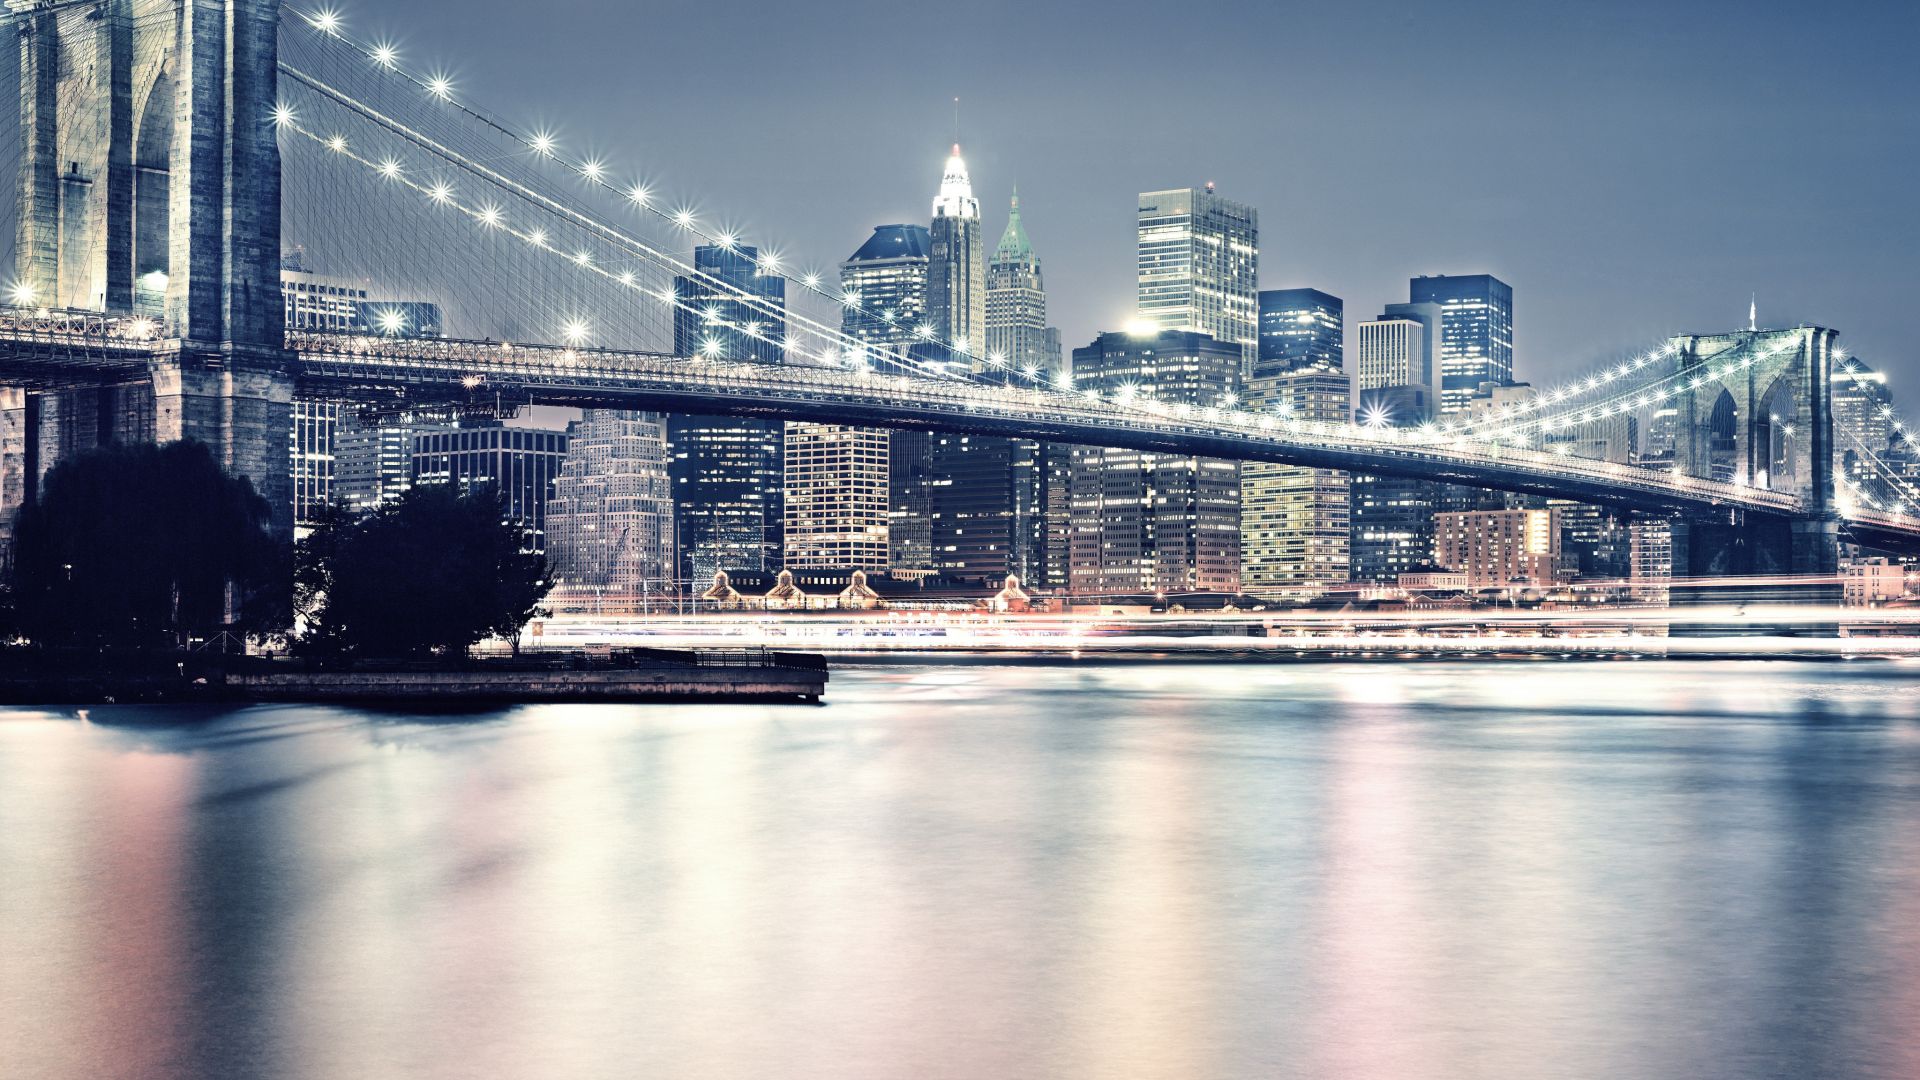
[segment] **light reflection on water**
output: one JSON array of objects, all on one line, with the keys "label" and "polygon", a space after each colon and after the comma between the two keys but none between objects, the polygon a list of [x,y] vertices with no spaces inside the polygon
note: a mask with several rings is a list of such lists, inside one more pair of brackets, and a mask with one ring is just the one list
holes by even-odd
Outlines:
[{"label": "light reflection on water", "polygon": [[1232,665],[1159,662],[1110,666],[878,668],[837,671],[826,708],[529,706],[480,715],[420,716],[281,706],[207,712],[133,707],[0,713],[0,1076],[37,1077],[1382,1077],[1920,1077],[1920,832],[1920,667],[1739,663]]}]

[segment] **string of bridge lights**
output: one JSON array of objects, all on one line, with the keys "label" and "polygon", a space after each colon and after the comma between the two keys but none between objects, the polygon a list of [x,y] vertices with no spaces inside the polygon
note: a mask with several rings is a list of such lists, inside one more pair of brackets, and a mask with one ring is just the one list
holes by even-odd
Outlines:
[{"label": "string of bridge lights", "polygon": [[[455,109],[530,150],[536,158],[559,165],[591,186],[626,198],[634,206],[693,235],[730,251],[744,245],[736,233],[709,231],[685,208],[669,211],[658,204],[645,184],[639,181],[622,190],[613,183],[605,163],[597,159],[573,159],[564,154],[550,131],[527,133],[454,97],[451,80],[443,73],[423,75],[405,66],[392,44],[364,42],[345,32],[340,14],[330,9],[307,11],[293,9],[324,37],[348,47],[380,69],[411,83],[434,100]],[[1672,354],[1671,345],[1601,369],[1512,409],[1521,415],[1602,388]],[[806,275],[796,280],[783,272],[777,252],[761,251],[756,259],[757,270],[777,275],[829,301],[889,326],[898,320],[892,311],[877,311],[863,304],[856,293],[833,294],[820,287],[818,275]],[[1461,433],[1472,439],[1480,430],[1513,423],[1509,414],[1443,427],[1442,434]],[[931,326],[922,323],[915,331],[915,337],[949,351],[950,359],[971,359],[965,339],[949,343],[933,342]],[[765,299],[691,267],[688,272],[750,303]],[[1009,371],[1036,385],[1044,384],[1045,372],[1033,366]],[[1007,365],[1007,358],[993,352],[983,359],[996,370]],[[954,372],[935,369],[937,374],[953,378]],[[889,359],[906,362],[907,357],[895,355]]]},{"label": "string of bridge lights", "polygon": [[[447,162],[534,204],[536,209],[567,220],[633,253],[685,275],[695,272],[687,263],[607,224],[502,175],[303,71],[282,63],[281,67],[291,78]],[[833,342],[837,348],[815,354],[828,364],[855,364],[870,353],[906,368],[918,369],[933,377],[953,378],[953,373],[926,363],[910,355],[850,337],[838,329],[773,304],[768,297],[735,291],[736,298],[788,323],[799,322],[814,337]],[[372,160],[352,153],[345,136],[337,134],[320,139],[315,131],[299,129],[337,154],[347,154],[368,163]],[[399,158],[387,157],[372,165],[377,173],[389,180],[399,179],[407,168]],[[719,329],[746,330],[751,324],[726,322],[710,310],[694,311],[690,306],[686,309],[702,316],[704,324]],[[273,118],[279,128],[297,127],[295,112],[284,103],[276,107]],[[441,182],[421,189],[434,202],[445,203],[452,194],[451,185]],[[481,224],[492,225],[506,221],[504,211],[492,205],[481,209]],[[646,291],[629,272],[602,274],[629,288]],[[593,269],[596,262],[591,252],[582,249],[571,256],[578,267]],[[539,247],[548,240],[542,229],[526,233]],[[752,337],[770,341],[756,330]]]},{"label": "string of bridge lights", "polygon": [[1468,421],[1463,426],[1469,430],[1512,420],[1541,408],[1560,403],[1604,387],[1630,376],[1677,353],[1678,346],[1670,342],[1660,348],[1643,353],[1614,365],[1596,368],[1584,375],[1565,382],[1555,388],[1523,401],[1506,405],[1496,415]]},{"label": "string of bridge lights", "polygon": [[[525,148],[539,161],[552,162],[592,187],[626,199],[633,207],[708,243],[733,251],[746,246],[737,232],[714,232],[698,222],[690,208],[668,209],[660,204],[647,184],[639,180],[623,188],[614,183],[608,166],[598,158],[575,159],[565,154],[551,131],[523,131],[457,98],[450,78],[443,73],[423,75],[404,66],[394,45],[362,41],[347,33],[339,13],[331,9],[306,10],[291,8],[324,38],[341,44],[359,54],[377,69],[407,81],[438,103],[454,109]],[[779,252],[768,249],[756,251],[755,266],[759,272],[776,276],[841,307],[890,327],[901,322],[895,313],[866,306],[857,293],[827,291],[818,272],[794,277],[785,272]],[[972,359],[969,344],[963,339],[948,343],[934,340],[931,326],[922,322],[911,331],[918,340],[947,351],[949,362]],[[982,359],[990,366],[1039,384],[1045,375],[1038,367],[1009,368],[1010,359],[996,352]],[[693,267],[687,273],[744,300],[764,299]]]}]

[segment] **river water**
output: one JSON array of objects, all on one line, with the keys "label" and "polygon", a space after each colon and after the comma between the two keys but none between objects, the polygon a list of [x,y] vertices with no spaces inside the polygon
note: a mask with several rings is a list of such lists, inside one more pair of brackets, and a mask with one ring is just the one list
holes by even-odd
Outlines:
[{"label": "river water", "polygon": [[1243,665],[1164,662],[1094,666],[867,667],[836,671],[826,706],[532,706],[453,716],[276,706],[214,711],[132,706],[0,713],[0,1077],[45,1078],[1023,1078],[1920,1078],[1920,667],[1860,664],[1612,662]]}]

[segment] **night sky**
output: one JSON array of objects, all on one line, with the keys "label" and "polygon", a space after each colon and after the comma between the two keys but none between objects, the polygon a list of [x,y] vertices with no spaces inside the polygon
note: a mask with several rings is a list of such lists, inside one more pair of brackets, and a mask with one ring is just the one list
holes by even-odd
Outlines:
[{"label": "night sky", "polygon": [[1920,401],[1920,351],[1912,346],[1920,230],[1915,173],[1920,164],[1920,3],[1161,3],[615,3],[608,0],[409,0],[404,5],[342,0],[346,25],[358,35],[392,38],[410,63],[446,68],[464,97],[517,122],[540,123],[797,264],[830,270],[879,223],[926,220],[961,97],[963,139],[991,241],[1004,225],[1009,188],[1019,185],[1029,233],[1045,265],[1052,315],[1069,349],[1125,322],[1134,304],[1134,194],[1209,181],[1261,211],[1263,288],[1316,286],[1346,299],[1349,326],[1405,296],[1411,274],[1494,272],[1516,288],[1517,378],[1541,382],[1650,345],[1670,333],[1744,327],[1751,292],[1764,326],[1814,322],[1837,327],[1847,348],[1894,375],[1894,392]]}]

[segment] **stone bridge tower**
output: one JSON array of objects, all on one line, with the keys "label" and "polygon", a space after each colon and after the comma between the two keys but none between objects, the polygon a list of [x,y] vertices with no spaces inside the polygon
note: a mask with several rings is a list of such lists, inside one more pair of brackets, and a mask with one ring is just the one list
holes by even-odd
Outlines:
[{"label": "stone bridge tower", "polygon": [[8,0],[20,52],[22,139],[15,302],[152,317],[165,327],[147,379],[39,394],[0,391],[0,474],[20,477],[20,491],[4,491],[6,504],[31,497],[38,479],[61,455],[106,443],[190,438],[207,443],[230,471],[248,477],[273,504],[278,524],[291,528],[288,447],[292,383],[283,343],[284,317],[280,285],[280,159],[275,130],[279,4],[276,0]]},{"label": "stone bridge tower", "polygon": [[[1833,435],[1830,381],[1837,332],[1817,326],[1780,330],[1753,330],[1675,338],[1679,369],[1690,387],[1677,397],[1675,464],[1682,473],[1793,494],[1804,509],[1792,519],[1681,523],[1675,525],[1675,576],[1770,574],[1831,575],[1837,573],[1838,523],[1834,508]],[[1690,385],[1695,378],[1706,379],[1698,388]]]}]

